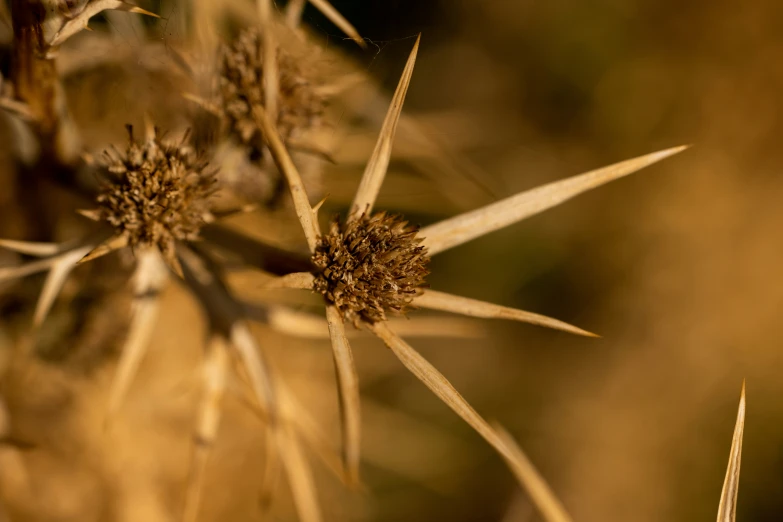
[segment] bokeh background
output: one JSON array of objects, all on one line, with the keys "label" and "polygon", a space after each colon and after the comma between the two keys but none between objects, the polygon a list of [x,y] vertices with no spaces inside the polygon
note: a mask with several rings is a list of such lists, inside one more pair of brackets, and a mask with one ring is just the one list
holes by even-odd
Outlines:
[{"label": "bokeh background", "polygon": [[[691,2],[607,0],[585,1],[332,0],[368,41],[368,50],[358,49],[312,8],[303,17],[317,35],[390,91],[418,32],[423,40],[405,108],[452,159],[427,156],[427,146],[403,136],[379,205],[426,224],[534,186],[648,152],[689,142],[692,150],[521,223],[447,252],[432,261],[432,287],[547,314],[602,334],[602,339],[582,339],[529,326],[486,321],[472,322],[482,334],[471,339],[411,339],[483,415],[506,424],[577,521],[687,521],[712,519],[717,509],[742,380],[747,379],[748,404],[737,520],[774,521],[783,518],[783,357],[781,352],[783,296],[780,280],[783,161],[780,144],[783,82],[783,4],[770,0]],[[183,484],[200,355],[199,309],[181,289],[169,290],[154,343],[120,422],[108,434],[99,429],[101,407],[112,370],[111,358],[84,371],[84,359],[35,364],[13,378],[13,416],[38,447],[24,453],[6,451],[4,477],[14,462],[28,474],[27,483],[6,479],[0,486],[19,520],[168,520]],[[327,519],[386,521],[533,521],[537,516],[498,457],[372,339],[353,340],[364,398],[366,491],[349,492],[316,463]],[[282,488],[272,516],[259,510],[257,495],[262,465],[262,426],[237,398],[228,398],[203,520],[291,520]],[[257,334],[321,423],[338,441],[332,363],[327,341],[301,341],[260,327]],[[345,123],[334,153],[338,160],[323,176],[329,213],[342,210],[357,182],[379,125]],[[160,93],[161,84],[136,91],[118,75],[69,90],[76,117],[96,124],[105,117],[86,102],[98,94],[106,111]],[[180,6],[169,1],[163,14],[173,23],[156,28],[162,42],[175,39]],[[129,32],[116,48],[140,44]]]}]

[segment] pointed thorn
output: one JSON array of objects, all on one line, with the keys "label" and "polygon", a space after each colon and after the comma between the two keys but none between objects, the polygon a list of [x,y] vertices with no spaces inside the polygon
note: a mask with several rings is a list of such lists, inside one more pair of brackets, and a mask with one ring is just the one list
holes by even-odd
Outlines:
[{"label": "pointed thorn", "polygon": [[152,142],[155,140],[157,133],[155,125],[151,115],[148,111],[144,111],[143,115],[143,119],[145,132],[145,140],[148,142]]},{"label": "pointed thorn", "polygon": [[184,280],[184,275],[182,267],[180,262],[178,258],[174,257],[166,260],[166,264],[179,278]]},{"label": "pointed thorn", "polygon": [[89,209],[91,210],[83,209],[79,209],[75,211],[80,215],[89,219],[93,221],[100,221],[101,217],[101,211],[98,209]]},{"label": "pointed thorn", "polygon": [[128,238],[124,234],[119,236],[114,236],[98,246],[77,262],[77,264],[83,264],[125,247],[128,243]]},{"label": "pointed thorn", "polygon": [[91,246],[87,245],[73,250],[59,257],[58,261],[51,267],[46,279],[34,311],[33,322],[33,329],[36,330],[41,327],[66,281],[68,276],[76,266],[78,260],[90,250]]},{"label": "pointed thorn", "polygon": [[320,200],[317,204],[312,207],[312,212],[316,217],[320,209],[327,199],[329,198],[330,194],[326,194],[323,199]]}]

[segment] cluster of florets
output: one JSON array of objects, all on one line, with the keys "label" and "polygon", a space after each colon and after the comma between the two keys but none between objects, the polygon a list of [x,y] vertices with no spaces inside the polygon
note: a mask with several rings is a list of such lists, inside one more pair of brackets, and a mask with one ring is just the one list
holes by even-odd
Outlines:
[{"label": "cluster of florets", "polygon": [[331,225],[329,233],[319,239],[312,261],[316,268],[314,288],[339,309],[345,320],[358,327],[361,321],[374,322],[386,320],[388,313],[403,314],[412,307],[412,301],[426,286],[425,278],[429,273],[427,266],[429,262],[426,248],[420,245],[421,239],[417,237],[418,228],[410,225],[400,217],[381,212],[371,216],[363,215],[343,223],[337,218]]},{"label": "cluster of florets", "polygon": [[178,143],[165,143],[156,136],[140,143],[134,139],[132,127],[128,126],[129,142],[125,152],[115,150],[111,153],[106,152],[105,169],[106,182],[97,199],[99,206],[96,217],[114,227],[117,234],[127,237],[129,246],[157,246],[167,259],[174,255],[175,242],[196,239],[210,209],[210,195],[214,192],[215,174],[208,169],[207,163],[196,154],[183,140]]},{"label": "cluster of florets", "polygon": [[[229,127],[229,131],[237,141],[258,150],[263,147],[261,131],[253,115],[253,107],[265,105],[264,76],[264,56],[263,39],[257,29],[246,29],[229,45],[223,47],[220,60],[219,101]],[[320,123],[325,107],[324,99],[313,88],[302,72],[295,59],[279,47],[276,52],[278,77],[277,108],[277,129],[284,141],[315,127]]]}]

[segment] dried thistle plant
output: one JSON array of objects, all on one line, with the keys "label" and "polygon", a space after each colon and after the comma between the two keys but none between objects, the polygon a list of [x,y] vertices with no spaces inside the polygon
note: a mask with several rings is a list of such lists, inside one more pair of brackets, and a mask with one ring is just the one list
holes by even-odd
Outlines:
[{"label": "dried thistle plant", "polygon": [[[400,303],[473,316],[510,319],[537,324],[589,336],[593,334],[557,320],[531,313],[423,288],[423,263],[412,263],[416,285],[398,284],[401,273],[393,271],[397,261],[423,260],[425,254],[434,255],[552,207],[585,191],[626,175],[681,151],[686,147],[677,147],[639,157],[538,188],[419,230],[417,240],[403,224],[396,234],[376,233],[378,226],[400,227],[400,223],[389,222],[384,215],[373,215],[372,210],[388,167],[393,142],[403,103],[411,78],[419,44],[417,39],[400,80],[374,150],[365,170],[345,225],[334,227],[327,236],[321,233],[317,218],[318,205],[311,207],[303,183],[271,119],[260,106],[257,110],[274,159],[287,178],[293,201],[316,267],[313,274],[304,273],[287,275],[278,282],[279,286],[319,291],[326,297],[326,312],[337,375],[342,419],[344,459],[348,477],[357,481],[360,456],[360,416],[358,379],[344,325],[345,319],[366,327],[385,343],[407,368],[494,447],[517,474],[524,488],[533,489],[538,480],[536,474],[487,422],[471,407],[442,374],[391,329],[384,320],[386,313],[404,308]],[[386,242],[377,242],[378,236],[386,238]],[[392,270],[383,265],[390,260]],[[546,513],[546,507],[538,505],[539,509]]]},{"label": "dried thistle plant", "polygon": [[[338,382],[343,442],[341,473],[349,484],[358,483],[361,439],[358,378],[344,323],[370,331],[389,347],[405,367],[480,434],[501,454],[547,520],[568,521],[567,513],[524,454],[501,428],[487,423],[436,368],[426,361],[392,326],[391,316],[423,307],[475,317],[511,319],[590,336],[586,330],[537,314],[432,290],[426,284],[429,257],[528,217],[588,190],[641,169],[682,150],[683,146],[649,154],[538,188],[421,229],[392,214],[372,212],[391,158],[391,151],[419,45],[418,38],[408,60],[349,212],[343,220],[335,219],[326,235],[322,232],[298,168],[290,151],[315,149],[301,139],[321,122],[325,100],[274,36],[275,13],[270,0],[261,0],[257,8],[262,30],[248,29],[224,49],[218,69],[211,71],[218,85],[217,102],[187,95],[224,123],[220,138],[239,143],[246,160],[261,170],[270,168],[265,159],[271,156],[288,187],[307,242],[308,257],[249,240],[240,249],[214,224],[222,215],[246,211],[244,207],[218,213],[211,204],[216,174],[187,139],[167,143],[149,124],[143,141],[137,142],[131,130],[126,148],[107,153],[101,166],[106,184],[93,197],[97,208],[80,212],[101,225],[83,239],[65,243],[0,240],[0,246],[23,255],[42,258],[16,266],[0,268],[0,280],[16,279],[38,272],[49,271],[33,316],[33,327],[39,330],[72,269],[77,265],[129,247],[136,259],[132,280],[134,297],[128,332],[108,399],[108,419],[117,412],[149,343],[159,307],[159,296],[173,272],[181,278],[205,311],[210,328],[205,345],[205,370],[182,518],[189,522],[197,519],[210,451],[217,434],[228,376],[233,361],[251,405],[264,420],[268,435],[266,457],[271,464],[279,460],[286,472],[299,517],[306,522],[322,520],[314,480],[301,445],[324,449],[324,436],[278,375],[274,376],[247,323],[258,316],[272,324],[270,309],[254,315],[251,305],[236,297],[225,279],[226,263],[216,252],[222,248],[249,264],[278,276],[274,285],[312,290],[323,296]],[[61,44],[85,27],[92,16],[106,9],[152,14],[120,0],[97,0],[68,9],[52,36],[36,42],[36,52],[24,56],[58,83],[52,60]],[[39,127],[39,140],[57,143],[51,131],[68,118],[56,109],[49,92],[26,85],[21,94],[6,94],[0,105],[28,117]],[[325,0],[310,1],[358,43],[364,43],[354,28]],[[299,26],[304,0],[292,0],[284,15],[288,26]],[[247,260],[249,250],[258,255],[254,264]],[[329,451],[319,451],[328,462]]]}]

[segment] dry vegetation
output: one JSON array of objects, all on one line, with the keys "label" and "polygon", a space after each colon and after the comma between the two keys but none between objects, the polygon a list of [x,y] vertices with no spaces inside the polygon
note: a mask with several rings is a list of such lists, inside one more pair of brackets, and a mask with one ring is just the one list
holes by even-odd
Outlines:
[{"label": "dry vegetation", "polygon": [[[0,5],[0,413],[0,521],[419,520],[699,520],[776,520],[782,509],[773,455],[780,438],[780,358],[774,335],[781,300],[774,283],[779,166],[773,144],[780,79],[773,65],[783,47],[770,14],[781,9],[757,0],[739,15],[721,3],[669,14],[652,2],[528,5],[492,0],[474,5],[310,0],[167,0],[133,3],[120,0],[8,0]],[[737,505],[746,408],[744,383],[730,449],[728,419],[744,376],[752,397],[741,500]],[[699,147],[588,198],[570,199],[684,151],[679,141]]]}]

